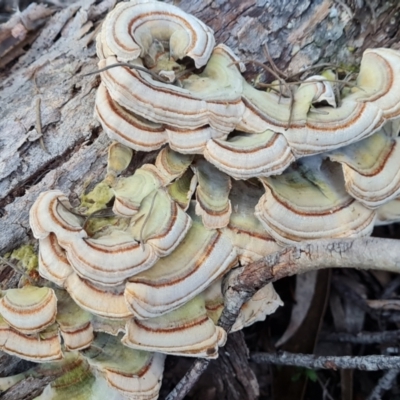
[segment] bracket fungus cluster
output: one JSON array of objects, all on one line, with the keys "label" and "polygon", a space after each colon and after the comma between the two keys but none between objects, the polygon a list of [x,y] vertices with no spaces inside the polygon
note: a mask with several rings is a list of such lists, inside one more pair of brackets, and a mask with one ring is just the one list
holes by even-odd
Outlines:
[{"label": "bracket fungus cluster", "polygon": [[[359,237],[369,235],[375,225],[400,220],[400,157],[399,142],[400,88],[400,53],[390,49],[371,49],[364,53],[359,72],[351,90],[344,90],[338,103],[332,82],[318,75],[311,77],[294,88],[290,95],[255,89],[243,78],[244,65],[226,45],[215,45],[212,29],[174,6],[152,0],[133,0],[118,5],[106,18],[97,39],[101,83],[96,96],[95,115],[114,143],[109,148],[107,175],[101,184],[108,193],[107,202],[93,212],[82,205],[74,207],[60,190],[43,192],[30,209],[30,223],[34,237],[39,241],[39,273],[46,283],[43,287],[28,286],[3,292],[0,302],[0,349],[25,359],[40,362],[57,361],[67,371],[82,371],[80,389],[67,379],[47,387],[39,399],[52,399],[71,390],[86,390],[86,398],[95,399],[99,392],[107,393],[107,398],[157,399],[166,355],[216,358],[228,335],[217,323],[224,305],[221,289],[222,278],[233,266],[250,264],[294,242],[325,238]],[[244,305],[232,330],[239,330],[275,311],[281,302],[272,285],[267,285]],[[159,150],[155,162],[142,165],[131,174],[127,170],[135,151]]]}]

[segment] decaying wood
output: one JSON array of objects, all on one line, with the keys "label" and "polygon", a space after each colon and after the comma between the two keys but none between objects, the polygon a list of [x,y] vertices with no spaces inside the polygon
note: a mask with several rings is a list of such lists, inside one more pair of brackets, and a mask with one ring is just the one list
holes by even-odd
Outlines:
[{"label": "decaying wood", "polygon": [[[115,0],[106,0],[97,5],[94,0],[86,0],[77,4],[73,4],[52,16],[28,51],[9,69],[4,70],[1,77],[0,106],[0,209],[2,209],[0,242],[0,250],[7,251],[29,239],[28,210],[40,191],[58,187],[69,195],[82,192],[86,186],[100,178],[104,171],[107,146],[109,142],[104,133],[100,132],[98,124],[93,118],[94,94],[99,81],[96,76],[82,77],[81,74],[96,69],[96,60],[93,39],[96,26],[100,19],[114,4]],[[36,101],[41,97],[41,124],[46,152],[36,140],[38,133],[35,127],[37,123]]]},{"label": "decaying wood", "polygon": [[376,386],[366,400],[380,400],[384,394],[384,393],[388,391],[393,387],[400,372],[396,369],[392,369],[387,371],[386,371],[384,375],[381,377]]},{"label": "decaying wood", "polygon": [[34,363],[22,360],[20,358],[6,354],[2,352],[0,352],[0,377],[4,377],[8,376],[12,373],[19,370],[24,370],[28,369],[34,365]]},{"label": "decaying wood", "polygon": [[345,332],[338,332],[332,333],[327,336],[322,338],[322,340],[336,342],[344,343],[363,344],[371,344],[378,343],[382,344],[387,343],[397,343],[400,339],[400,330],[392,330],[394,331],[372,332],[361,332],[357,334],[353,334]]},{"label": "decaying wood", "polygon": [[[328,268],[354,268],[382,270],[400,273],[400,247],[397,240],[374,238],[363,238],[361,239],[344,239],[315,241],[310,243],[301,243],[296,246],[291,246],[244,267],[234,269],[225,277],[224,292],[224,300],[225,306],[218,322],[219,326],[230,332],[242,306],[248,300],[261,288],[267,284],[283,278],[311,271]],[[183,400],[182,393],[187,393],[203,372],[207,366],[206,360],[197,360],[179,384],[180,390],[169,400]],[[367,370],[389,369],[394,363],[395,358],[381,361],[385,367],[379,368],[380,355],[370,360],[366,359],[365,363],[374,362],[375,367]],[[304,366],[299,364],[282,363],[278,355],[269,353],[266,357],[276,364]],[[318,359],[313,365],[314,359],[306,358],[312,369],[316,365],[320,365]],[[361,358],[353,361],[362,364]],[[338,363],[336,368],[341,368]]]},{"label": "decaying wood", "polygon": [[[259,388],[256,376],[249,365],[249,353],[242,332],[236,332],[228,336],[228,340],[224,348],[220,349],[218,359],[214,361],[199,359],[195,361],[188,372],[168,396],[165,400],[180,400],[184,398],[207,368],[207,371],[202,379],[207,387],[203,391],[213,390],[213,398],[235,400],[240,400],[244,399],[253,400],[257,399],[259,395]],[[199,397],[208,398],[207,393],[199,393]],[[202,386],[202,382],[200,382],[200,392]]]},{"label": "decaying wood", "polygon": [[276,353],[256,353],[251,355],[251,360],[258,363],[263,363],[279,365],[288,365],[307,368],[310,369],[331,369],[335,370],[340,369],[359,369],[368,371],[385,370],[400,370],[400,356],[384,356],[380,355],[362,356],[318,356],[306,354],[295,354],[281,351]]},{"label": "decaying wood", "polygon": [[249,365],[249,353],[244,338],[243,333],[239,331],[228,336],[228,340],[225,346],[219,351],[219,357],[216,361],[211,363],[209,373],[211,375],[217,376],[217,379],[221,382],[220,386],[220,393],[217,393],[216,398],[223,398],[235,400],[240,400],[244,399],[253,400],[257,399],[259,395],[259,388],[256,376]]},{"label": "decaying wood", "polygon": [[30,400],[35,398],[42,393],[42,392],[47,385],[56,379],[56,376],[48,375],[50,376],[29,377],[13,386],[8,390],[0,395],[0,400]]},{"label": "decaying wood", "polygon": [[271,254],[259,261],[232,271],[226,280],[225,301],[226,306],[219,321],[220,326],[229,331],[234,322],[243,303],[249,299],[255,292],[268,283],[276,281],[285,277],[300,274],[308,271],[329,268],[353,268],[383,270],[398,273],[400,272],[400,247],[397,240],[374,238],[361,238],[363,239],[322,240],[288,247],[279,252]]}]

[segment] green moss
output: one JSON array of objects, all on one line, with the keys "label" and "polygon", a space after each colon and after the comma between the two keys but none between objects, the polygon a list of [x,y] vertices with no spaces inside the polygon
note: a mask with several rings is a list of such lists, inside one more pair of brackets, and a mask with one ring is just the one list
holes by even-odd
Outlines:
[{"label": "green moss", "polygon": [[20,261],[25,269],[28,271],[31,271],[38,268],[38,255],[36,254],[32,245],[24,245],[19,248],[14,250],[11,254],[11,258]]},{"label": "green moss", "polygon": [[105,182],[101,182],[96,185],[92,191],[88,193],[81,196],[81,204],[80,208],[84,209],[85,214],[89,215],[93,213],[102,209],[106,208],[107,203],[109,203],[114,196],[113,192],[109,186]]},{"label": "green moss", "polygon": [[340,71],[341,68],[344,72],[348,73],[350,72],[353,73],[359,73],[360,69],[359,65],[351,64],[347,64],[341,63],[340,65],[340,69],[339,68],[338,72],[342,72]]},{"label": "green moss", "polygon": [[92,236],[101,229],[106,226],[114,225],[116,223],[117,219],[112,217],[110,218],[90,218],[87,222],[85,226],[85,229],[89,236]]}]

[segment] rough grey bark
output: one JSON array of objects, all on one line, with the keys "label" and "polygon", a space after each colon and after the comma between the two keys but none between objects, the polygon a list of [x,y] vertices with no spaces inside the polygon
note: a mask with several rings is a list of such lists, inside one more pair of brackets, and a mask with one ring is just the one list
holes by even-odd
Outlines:
[{"label": "rough grey bark", "polygon": [[[93,117],[94,96],[98,81],[97,76],[82,77],[83,73],[96,69],[95,47],[93,42],[97,21],[114,4],[114,0],[105,0],[96,5],[94,0],[84,0],[77,4],[73,4],[50,17],[31,47],[16,63],[3,70],[0,76],[1,85],[0,96],[0,205],[1,212],[0,228],[0,251],[7,251],[29,239],[28,210],[37,196],[41,191],[58,187],[69,195],[81,192],[88,184],[99,179],[104,170],[106,149],[109,142]],[[36,101],[41,98],[40,116],[45,150],[41,147],[38,139]]]},{"label": "rough grey bark", "polygon": [[240,331],[229,335],[226,345],[219,350],[219,356],[217,360],[213,360],[199,359],[194,362],[189,370],[186,374],[166,398],[166,400],[180,400],[184,399],[194,385],[204,372],[207,371],[202,377],[199,386],[198,398],[213,398],[223,400],[256,400],[259,395],[259,387],[257,379],[254,372],[250,367],[249,362],[249,352],[244,339],[243,333]]},{"label": "rough grey bark", "polygon": [[[80,0],[48,17],[48,12],[27,8],[22,16],[14,16],[15,21],[28,30],[23,43],[31,47],[19,47],[6,56],[24,53],[0,71],[0,255],[30,239],[27,211],[40,191],[57,187],[73,197],[90,184],[101,179],[105,164],[105,148],[109,142],[93,117],[94,94],[99,81],[96,76],[85,77],[81,75],[96,68],[96,58],[93,40],[100,21],[117,0]],[[267,61],[261,45],[266,41],[272,56],[280,67],[295,70],[320,61],[342,62],[348,67],[358,63],[363,50],[368,47],[386,46],[399,47],[400,32],[397,28],[400,6],[399,2],[388,2],[355,0],[347,2],[328,0],[287,0],[278,2],[266,0],[168,0],[196,15],[215,30],[217,41],[227,43],[240,57]],[[36,106],[37,98],[41,99],[41,118],[45,151],[38,141]],[[0,35],[0,44],[4,44],[4,30]],[[373,21],[379,30],[374,34]],[[249,77],[254,75],[250,66]]]},{"label": "rough grey bark", "polygon": [[259,395],[259,386],[255,374],[249,365],[249,352],[245,342],[243,333],[239,331],[228,336],[228,340],[226,344],[219,352],[219,356],[217,360],[211,363],[208,373],[208,380],[212,376],[214,381],[218,380],[219,384],[215,385],[219,390],[214,398],[230,400],[243,400],[241,399],[253,400],[257,399]]},{"label": "rough grey bark", "polygon": [[341,369],[358,369],[367,371],[388,370],[400,370],[400,356],[384,356],[380,355],[360,356],[318,356],[306,354],[297,354],[281,351],[276,353],[255,353],[251,355],[251,360],[257,363],[262,363],[278,365],[288,365],[312,369],[330,369],[334,370]]},{"label": "rough grey bark", "polygon": [[398,374],[399,376],[399,371],[394,369],[392,369],[385,372],[385,373],[380,379],[378,383],[366,400],[380,400],[384,394],[386,392],[390,390],[395,385]]},{"label": "rough grey bark", "polygon": [[42,393],[45,387],[56,378],[52,376],[48,376],[46,377],[39,377],[35,378],[33,377],[29,377],[13,386],[8,390],[0,395],[0,400],[30,400],[35,398]]},{"label": "rough grey bark", "polygon": [[362,332],[355,334],[344,332],[338,332],[331,333],[327,336],[322,338],[323,341],[327,341],[344,343],[361,344],[368,344],[381,343],[379,344],[388,343],[397,343],[400,338],[400,330],[392,330],[394,331],[372,332]]},{"label": "rough grey bark", "polygon": [[239,313],[241,306],[261,288],[267,284],[283,278],[315,270],[330,268],[359,268],[365,270],[371,269],[388,271],[400,274],[400,248],[397,240],[373,238],[345,239],[328,239],[306,243],[300,243],[295,246],[289,246],[278,252],[268,255],[262,259],[246,266],[234,269],[226,276],[224,288],[225,307],[217,324],[229,332]]}]

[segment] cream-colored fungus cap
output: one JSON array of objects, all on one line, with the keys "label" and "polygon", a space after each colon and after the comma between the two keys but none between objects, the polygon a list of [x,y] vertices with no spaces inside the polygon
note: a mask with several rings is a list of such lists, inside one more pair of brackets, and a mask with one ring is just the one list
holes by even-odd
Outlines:
[{"label": "cream-colored fungus cap", "polygon": [[144,56],[149,53],[152,45],[156,40],[168,48],[171,58],[178,60],[187,56],[194,59],[197,69],[206,64],[215,45],[213,31],[197,18],[172,5],[153,0],[131,0],[131,1],[118,4],[107,16],[103,24],[101,33],[98,38],[101,43],[102,51],[99,57],[112,55],[116,55],[120,61],[129,61]]},{"label": "cream-colored fungus cap", "polygon": [[[114,67],[101,72],[101,79],[112,99],[122,107],[153,122],[186,130],[193,130],[210,125],[214,130],[218,132],[216,136],[226,135],[234,129],[241,119],[245,108],[241,98],[244,81],[240,72],[241,65],[232,65],[239,60],[226,45],[217,45],[204,71],[199,74],[192,74],[187,78],[181,80],[181,86],[157,81],[147,73],[124,67]],[[117,63],[116,57],[109,57],[99,62],[99,68],[109,67]],[[101,120],[106,121],[108,106],[104,103],[101,113]],[[109,131],[113,126],[118,128],[113,135],[118,135],[117,130],[121,130],[119,123],[114,123],[108,127]],[[143,64],[139,59],[132,63],[143,68]],[[120,117],[124,118],[121,112],[115,110]],[[102,95],[99,99],[104,102],[106,98]],[[119,118],[114,117],[113,122]],[[137,124],[133,119],[131,123]],[[200,132],[203,137],[205,132]],[[126,128],[121,132],[126,132]]]},{"label": "cream-colored fungus cap", "polygon": [[[370,135],[382,126],[384,120],[382,110],[371,102],[358,102],[355,95],[344,97],[340,107],[335,108],[328,106],[318,107],[318,113],[310,110],[317,88],[304,82],[294,93],[294,101],[292,113],[290,111],[290,100],[286,98],[281,100],[277,94],[269,92],[261,92],[248,84],[244,84],[243,100],[247,107],[242,120],[237,129],[260,133],[268,129],[284,135],[296,157],[320,153],[344,146],[352,143]],[[290,114],[291,122],[289,127]]]},{"label": "cream-colored fungus cap", "polygon": [[118,215],[125,217],[131,217],[137,213],[143,199],[150,193],[156,189],[166,184],[157,168],[153,165],[149,164],[145,164],[141,168],[137,169],[133,175],[128,177],[119,178],[113,187],[115,195],[115,200],[113,208],[113,212]]},{"label": "cream-colored fungus cap", "polygon": [[107,318],[118,318],[118,319],[130,317],[132,314],[126,303],[123,295],[124,285],[113,287],[105,287],[81,278],[76,274],[71,274],[66,281],[65,287],[72,298],[80,307],[89,312],[96,315]]},{"label": "cream-colored fungus cap", "polygon": [[396,50],[385,48],[379,48],[377,49],[369,49],[365,50],[361,61],[360,72],[357,78],[357,87],[360,89],[355,89],[358,100],[362,102],[374,103],[377,107],[383,111],[383,115],[385,119],[391,119],[400,116],[400,53]]},{"label": "cream-colored fungus cap", "polygon": [[68,240],[75,236],[84,237],[88,236],[82,228],[83,219],[67,210],[71,207],[67,197],[60,190],[52,190],[41,193],[36,200],[30,210],[30,217],[29,221],[33,234],[36,239],[45,239],[50,233],[54,233],[59,241],[61,246],[64,247],[61,241]]},{"label": "cream-colored fungus cap", "polygon": [[38,334],[34,335],[26,335],[15,330],[8,325],[4,319],[0,317],[0,350],[28,361],[39,362],[44,362],[60,360],[63,358],[61,347],[61,341],[58,331],[58,327],[55,323]]},{"label": "cream-colored fungus cap", "polygon": [[71,351],[81,350],[89,346],[94,339],[93,328],[91,321],[92,315],[78,306],[68,294],[65,290],[57,290],[56,294],[58,302],[57,306],[58,306],[56,321],[59,326],[61,336],[63,339],[66,350]]},{"label": "cream-colored fungus cap", "polygon": [[270,130],[261,133],[253,134],[238,133],[225,140],[216,139],[208,141],[204,152],[204,156],[209,162],[213,164],[220,170],[236,179],[249,179],[253,177],[274,175],[283,172],[295,159],[290,147],[284,136]]},{"label": "cream-colored fungus cap", "polygon": [[260,220],[268,233],[279,243],[284,245],[302,241],[326,238],[356,237],[367,236],[372,232],[375,216],[375,212],[365,207],[346,192],[342,170],[340,164],[324,161],[318,156],[304,158],[301,162],[285,171],[282,175],[268,178],[261,178],[266,192],[261,198],[256,207],[256,215]]},{"label": "cream-colored fungus cap", "polygon": [[148,400],[157,399],[159,390],[161,386],[165,356],[162,354],[156,354],[127,348],[121,344],[121,338],[101,333],[97,334],[92,346],[82,352],[84,356],[91,365],[104,375],[108,383],[111,387],[130,399],[143,400]]},{"label": "cream-colored fungus cap", "polygon": [[207,229],[215,229],[227,226],[232,210],[229,198],[229,194],[231,187],[231,181],[230,177],[220,171],[214,166],[203,159],[199,159],[192,164],[192,168],[197,177],[198,185],[196,192],[196,206],[195,211],[197,215],[201,216],[203,224]]},{"label": "cream-colored fungus cap", "polygon": [[201,126],[197,128],[188,129],[152,122],[119,105],[111,96],[104,84],[100,84],[96,94],[95,115],[102,125],[107,134],[112,140],[116,140],[126,146],[139,151],[150,151],[158,149],[168,142],[171,148],[181,153],[188,154],[202,154],[208,140],[215,138],[226,138],[227,133],[217,131],[209,125]]},{"label": "cream-colored fungus cap", "polygon": [[121,284],[131,276],[149,268],[158,260],[158,256],[151,245],[138,243],[129,232],[116,229],[112,229],[104,235],[96,238],[78,239],[66,244],[66,248],[68,260],[75,271],[83,278],[99,284],[112,286]]},{"label": "cream-colored fungus cap", "polygon": [[194,155],[182,154],[173,150],[168,146],[160,151],[156,158],[155,165],[158,170],[162,176],[164,181],[169,183],[183,175],[193,161]]},{"label": "cream-colored fungus cap", "polygon": [[259,182],[254,181],[233,181],[230,195],[230,199],[232,206],[232,213],[227,227],[223,229],[223,235],[229,238],[236,250],[241,265],[245,265],[257,261],[267,255],[280,250],[281,246],[268,234],[260,221],[254,214],[256,206],[264,192]]},{"label": "cream-colored fungus cap", "polygon": [[[126,400],[126,396],[124,396],[118,391],[111,387],[101,373],[94,371],[84,357],[79,352],[67,352],[64,359],[58,362],[47,363],[43,366],[55,375],[60,374],[61,376],[46,386],[42,394],[35,398],[35,400],[69,400],[73,399],[80,400],[98,400],[102,399],[113,400]],[[141,398],[138,397],[134,400],[147,400],[145,396]]]},{"label": "cream-colored fungus cap", "polygon": [[294,154],[298,157],[327,151],[353,143],[371,135],[382,126],[385,121],[400,116],[400,56],[397,51],[389,49],[370,49],[365,51],[361,62],[360,71],[353,92],[343,97],[340,107],[322,106],[318,108],[318,112],[313,112],[310,107],[318,93],[318,86],[313,86],[305,82],[294,92],[294,102],[290,126],[288,126],[290,111],[290,103],[289,98],[279,102],[279,95],[269,92],[262,92],[253,88],[248,84],[244,84],[243,98],[246,108],[242,120],[236,129],[252,132],[261,132],[269,129],[284,134]]},{"label": "cream-colored fungus cap", "polygon": [[197,178],[194,174],[191,169],[188,169],[182,176],[167,186],[168,193],[173,201],[174,201],[185,211],[189,208],[191,199],[196,189],[197,185]]},{"label": "cream-colored fungus cap", "polygon": [[39,246],[38,269],[40,275],[46,279],[57,284],[58,286],[63,287],[66,279],[74,272],[68,261],[65,251],[59,244],[56,236],[54,233],[50,233],[47,237],[39,240]]},{"label": "cream-colored fungus cap", "polygon": [[[158,259],[157,255],[152,246],[138,243],[129,232],[112,227],[99,233],[94,237],[90,238],[80,225],[77,216],[66,206],[60,205],[59,198],[64,199],[60,191],[50,191],[41,194],[31,209],[31,216],[30,220],[32,229],[41,240],[45,239],[50,233],[54,233],[59,244],[65,250],[68,261],[72,268],[82,277],[104,285],[118,285],[134,274],[151,267]],[[61,256],[55,259],[62,264],[61,274],[57,279],[60,284],[70,272],[53,237],[45,243],[44,251],[48,251],[49,259]],[[52,275],[48,268],[43,268],[46,273]]]},{"label": "cream-colored fungus cap", "polygon": [[0,313],[4,320],[14,329],[24,334],[35,334],[43,330],[55,322],[57,310],[57,299],[53,289],[46,287],[26,286],[20,289],[10,289],[6,291],[4,296],[0,301]]},{"label": "cream-colored fungus cap", "polygon": [[170,255],[159,260],[153,268],[132,277],[126,285],[125,296],[127,302],[135,317],[141,319],[155,317],[166,313],[178,308],[204,290],[216,279],[237,263],[236,253],[230,240],[219,231],[206,229],[192,211],[193,225],[181,243]]},{"label": "cream-colored fungus cap", "polygon": [[157,189],[146,196],[142,202],[139,211],[131,220],[132,225],[129,230],[130,234],[138,241],[140,241],[142,247],[150,246],[158,257],[163,257],[171,253],[179,244],[184,238],[192,223],[191,219],[169,196],[165,189]]},{"label": "cream-colored fungus cap", "polygon": [[114,178],[127,169],[131,161],[133,156],[133,152],[131,148],[123,145],[123,144],[117,142],[113,142],[108,148],[107,169],[107,175],[108,179]]},{"label": "cream-colored fungus cap", "polygon": [[349,194],[368,207],[376,208],[400,195],[400,139],[388,137],[382,129],[368,138],[361,141],[334,151],[329,154],[330,159],[338,162],[342,164],[344,176],[346,183],[346,188]]},{"label": "cream-colored fungus cap", "polygon": [[122,338],[122,343],[132,348],[169,354],[195,357],[214,358],[218,358],[218,347],[224,345],[226,340],[226,333],[221,327],[216,327],[211,319],[207,316],[204,299],[200,295],[185,304],[181,307],[167,314],[162,316],[144,320],[131,319],[127,324],[126,329],[126,335]]}]

